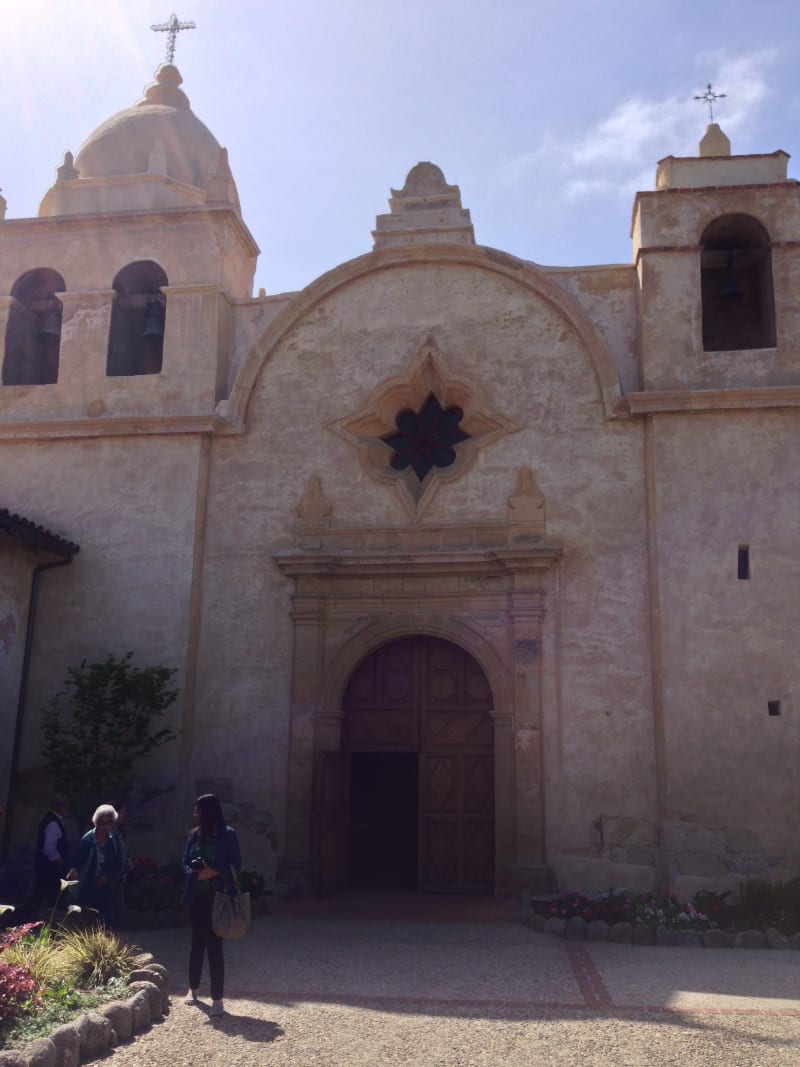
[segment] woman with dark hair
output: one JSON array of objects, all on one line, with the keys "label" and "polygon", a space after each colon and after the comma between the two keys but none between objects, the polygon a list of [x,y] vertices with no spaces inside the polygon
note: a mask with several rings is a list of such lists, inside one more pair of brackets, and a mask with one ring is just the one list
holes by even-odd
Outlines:
[{"label": "woman with dark hair", "polygon": [[208,955],[212,1003],[209,1015],[216,1016],[224,1014],[224,963],[221,940],[212,930],[212,908],[215,891],[224,891],[235,895],[236,888],[232,867],[237,873],[241,868],[240,845],[235,831],[226,825],[219,798],[213,794],[205,794],[196,799],[194,809],[195,826],[190,833],[184,852],[182,863],[186,879],[183,901],[188,901],[191,927],[191,946],[189,960],[189,989],[185,998],[186,1004],[197,1004],[204,957]]}]

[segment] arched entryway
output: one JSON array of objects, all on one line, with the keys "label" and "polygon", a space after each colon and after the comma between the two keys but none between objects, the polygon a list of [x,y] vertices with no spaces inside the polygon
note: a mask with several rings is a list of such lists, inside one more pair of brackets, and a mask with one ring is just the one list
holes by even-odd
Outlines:
[{"label": "arched entryway", "polygon": [[440,638],[420,635],[395,641],[374,651],[352,673],[342,703],[341,752],[320,754],[314,818],[317,888],[325,892],[347,885],[363,888],[417,889],[433,892],[493,893],[495,876],[494,831],[494,735],[492,691],[482,668],[463,648]]}]

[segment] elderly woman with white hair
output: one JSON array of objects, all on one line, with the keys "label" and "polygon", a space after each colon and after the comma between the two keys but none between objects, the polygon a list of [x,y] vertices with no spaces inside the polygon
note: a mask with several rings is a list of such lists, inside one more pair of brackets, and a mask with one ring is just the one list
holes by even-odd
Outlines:
[{"label": "elderly woman with white hair", "polygon": [[124,872],[122,849],[114,831],[118,816],[113,806],[105,804],[98,807],[92,817],[93,829],[83,835],[74,855],[73,868],[66,877],[71,880],[77,879],[79,883],[74,894],[79,906],[97,909],[105,926],[112,927],[114,923],[114,910],[117,888]]}]

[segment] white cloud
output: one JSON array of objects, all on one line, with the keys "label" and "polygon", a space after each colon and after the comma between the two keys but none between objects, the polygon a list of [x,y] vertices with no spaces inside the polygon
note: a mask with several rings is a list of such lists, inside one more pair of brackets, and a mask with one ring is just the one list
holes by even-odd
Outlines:
[{"label": "white cloud", "polygon": [[[501,167],[500,180],[507,187],[526,181],[533,174],[560,189],[565,201],[610,194],[628,199],[637,189],[652,187],[656,161],[666,156],[695,154],[707,120],[703,103],[692,99],[706,90],[704,81],[690,93],[657,98],[636,95],[624,100],[577,139],[568,140],[549,137],[540,149],[518,154]],[[754,122],[761,106],[769,96],[768,75],[777,58],[776,50],[762,50],[747,55],[729,56],[722,52],[705,53],[698,56],[695,65],[708,74],[715,91],[727,94],[715,107],[714,117],[728,134],[744,133]]]}]

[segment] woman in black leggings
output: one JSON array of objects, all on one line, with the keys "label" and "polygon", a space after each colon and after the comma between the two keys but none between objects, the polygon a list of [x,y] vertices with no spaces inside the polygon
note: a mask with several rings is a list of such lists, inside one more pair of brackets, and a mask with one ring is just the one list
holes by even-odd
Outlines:
[{"label": "woman in black leggings", "polygon": [[209,1015],[218,1016],[224,1014],[224,963],[221,939],[214,934],[212,926],[212,908],[215,891],[225,891],[235,895],[236,888],[231,867],[238,873],[241,868],[241,854],[237,834],[225,822],[219,798],[213,794],[205,794],[196,799],[194,809],[195,824],[186,843],[182,863],[186,878],[184,902],[188,901],[191,927],[191,946],[189,958],[189,988],[184,1002],[198,1005],[198,991],[202,975],[204,956],[208,955],[212,1004]]}]

